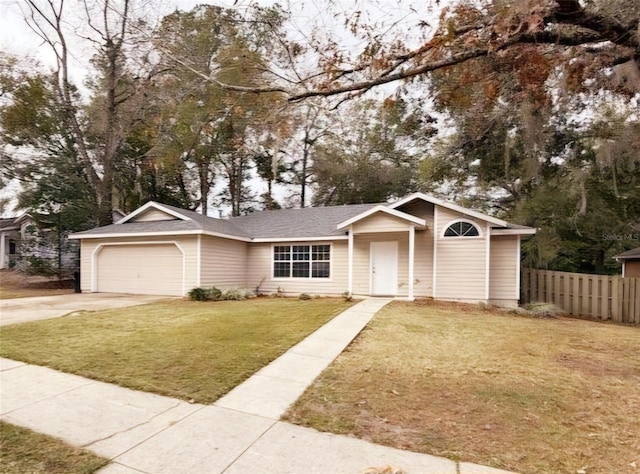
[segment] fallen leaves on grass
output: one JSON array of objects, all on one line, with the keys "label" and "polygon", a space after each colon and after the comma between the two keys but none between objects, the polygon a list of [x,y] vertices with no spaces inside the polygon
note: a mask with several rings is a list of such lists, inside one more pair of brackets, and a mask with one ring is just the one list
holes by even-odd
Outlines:
[{"label": "fallen leaves on grass", "polygon": [[469,306],[426,302],[408,303],[394,302],[379,313],[369,326],[323,374],[285,416],[290,421],[330,432],[346,434],[397,447],[527,473],[575,472],[582,468],[588,473],[637,473],[631,464],[640,462],[640,426],[637,415],[640,411],[640,328],[571,319],[542,319],[479,311]]}]

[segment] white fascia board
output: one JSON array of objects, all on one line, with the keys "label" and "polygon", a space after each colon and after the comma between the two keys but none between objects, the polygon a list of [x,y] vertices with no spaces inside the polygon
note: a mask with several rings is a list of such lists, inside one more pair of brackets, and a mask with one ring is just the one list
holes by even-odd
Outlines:
[{"label": "white fascia board", "polygon": [[325,241],[348,240],[348,235],[338,235],[336,236],[312,237],[298,237],[276,238],[255,238],[250,240],[251,242],[258,243],[267,243],[290,242],[308,242]]},{"label": "white fascia board", "polygon": [[24,213],[16,218],[14,221],[15,224],[19,224],[23,221],[29,219],[33,219],[33,217],[28,213]]},{"label": "white fascia board", "polygon": [[131,213],[126,216],[114,224],[122,224],[127,222],[133,218],[145,212],[150,208],[154,208],[161,211],[173,216],[179,219],[186,221],[191,221],[192,219],[177,212],[167,208],[161,204],[153,201],[150,201],[145,204]]},{"label": "white fascia board", "polygon": [[379,205],[338,224],[336,229],[340,230],[350,226],[351,225],[376,213],[381,212],[385,213],[403,220],[411,222],[421,227],[426,228],[426,221],[420,218],[382,205]]},{"label": "white fascia board", "polygon": [[150,232],[124,233],[89,234],[71,234],[68,238],[72,240],[93,239],[117,238],[138,237],[152,237],[186,235],[207,235],[232,240],[236,240],[246,242],[252,242],[250,238],[234,236],[221,233],[198,230],[186,230],[182,231],[172,231]]},{"label": "white fascia board", "polygon": [[505,229],[491,229],[491,235],[533,235],[537,233],[537,228],[514,229],[510,228]]},{"label": "white fascia board", "polygon": [[482,220],[505,228],[508,224],[506,221],[475,211],[453,203],[448,202],[430,195],[422,193],[414,193],[390,205],[389,207],[394,209],[414,200],[419,199],[458,212],[467,216]]}]

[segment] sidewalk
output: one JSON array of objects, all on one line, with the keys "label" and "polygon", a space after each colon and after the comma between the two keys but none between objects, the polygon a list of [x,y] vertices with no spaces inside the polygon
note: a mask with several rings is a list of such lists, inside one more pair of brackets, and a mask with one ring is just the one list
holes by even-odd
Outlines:
[{"label": "sidewalk", "polygon": [[402,469],[408,474],[440,473],[445,474],[500,473],[505,471],[381,446],[353,438],[325,433],[277,421],[282,414],[363,328],[375,313],[391,300],[369,299],[354,305],[210,406],[188,403],[174,399],[128,389],[6,359],[0,359],[0,419],[60,438],[73,445],[80,446],[112,460],[111,464],[101,470],[101,474],[221,473],[236,474],[331,474],[335,473],[356,474],[369,467],[391,465]]}]

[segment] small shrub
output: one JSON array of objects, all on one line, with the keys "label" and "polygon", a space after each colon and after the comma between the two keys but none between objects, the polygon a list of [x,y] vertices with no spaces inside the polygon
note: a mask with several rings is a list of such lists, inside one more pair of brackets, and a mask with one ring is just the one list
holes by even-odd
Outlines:
[{"label": "small shrub", "polygon": [[239,289],[228,289],[223,291],[220,298],[222,300],[233,300],[238,301],[245,300],[254,296],[252,292],[248,290],[244,289]]},{"label": "small shrub", "polygon": [[218,301],[222,300],[222,297],[223,293],[221,290],[216,287],[212,287],[209,291],[209,299],[214,301]]},{"label": "small shrub", "polygon": [[299,296],[299,299],[302,300],[311,300],[312,298],[309,294],[305,293],[301,293]]},{"label": "small shrub", "polygon": [[210,291],[204,288],[197,287],[195,288],[194,288],[188,292],[189,298],[193,301],[208,301],[210,298]]},{"label": "small shrub", "polygon": [[27,256],[28,267],[27,268],[27,272],[34,275],[50,276],[54,276],[56,273],[52,263],[46,259],[35,256]]},{"label": "small shrub", "polygon": [[533,302],[525,305],[523,307],[529,315],[536,317],[545,318],[557,318],[561,316],[566,315],[566,311],[555,305],[551,303],[537,302]]},{"label": "small shrub", "polygon": [[352,295],[347,291],[345,291],[342,295],[345,301],[347,302],[351,302],[353,299]]}]

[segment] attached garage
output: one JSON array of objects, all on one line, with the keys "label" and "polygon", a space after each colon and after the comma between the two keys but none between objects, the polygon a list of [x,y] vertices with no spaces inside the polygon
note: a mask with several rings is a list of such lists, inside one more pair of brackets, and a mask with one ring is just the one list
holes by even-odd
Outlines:
[{"label": "attached garage", "polygon": [[184,253],[176,243],[141,243],[137,244],[103,244],[95,250],[93,268],[95,273],[94,290],[98,292],[140,294],[174,295],[179,296],[184,295]]}]

